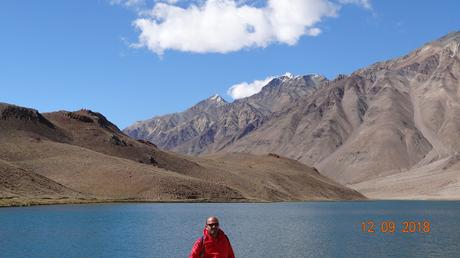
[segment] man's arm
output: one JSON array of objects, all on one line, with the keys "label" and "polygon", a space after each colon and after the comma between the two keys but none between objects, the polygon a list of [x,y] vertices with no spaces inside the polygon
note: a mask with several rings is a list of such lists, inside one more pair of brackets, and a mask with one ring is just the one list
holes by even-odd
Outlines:
[{"label": "man's arm", "polygon": [[228,250],[229,250],[228,254],[228,258],[235,258],[234,252],[232,248],[231,244],[228,238],[227,237],[228,246]]},{"label": "man's arm", "polygon": [[189,255],[189,258],[200,258],[200,256],[203,246],[204,243],[201,242],[202,240],[200,237],[194,244],[191,251]]}]

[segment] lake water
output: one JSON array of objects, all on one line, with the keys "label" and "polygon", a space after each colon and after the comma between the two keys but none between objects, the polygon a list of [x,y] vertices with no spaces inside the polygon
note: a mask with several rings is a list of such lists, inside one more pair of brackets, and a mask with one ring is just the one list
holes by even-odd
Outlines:
[{"label": "lake water", "polygon": [[[212,214],[220,217],[221,227],[230,238],[237,257],[439,257],[460,257],[460,202],[416,201],[381,201],[377,202],[310,202],[255,204],[103,204],[40,206],[20,208],[0,208],[0,257],[149,257],[187,257],[193,242],[201,236],[205,218]],[[423,222],[428,220],[431,228],[423,228],[423,224],[412,224],[411,232],[403,233],[403,221]],[[395,233],[381,233],[382,220],[395,222]],[[376,225],[374,233],[362,232],[362,221],[373,220]]]}]

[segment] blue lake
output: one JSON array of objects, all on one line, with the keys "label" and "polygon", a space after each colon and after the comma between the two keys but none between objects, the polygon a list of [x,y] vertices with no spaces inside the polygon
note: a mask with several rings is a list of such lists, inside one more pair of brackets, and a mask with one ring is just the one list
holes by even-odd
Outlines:
[{"label": "blue lake", "polygon": [[[193,242],[201,236],[205,219],[212,214],[220,217],[221,227],[230,238],[237,257],[453,257],[460,257],[460,202],[424,201],[379,201],[377,202],[314,202],[251,204],[104,204],[41,206],[19,208],[0,208],[0,257],[175,257],[187,257]],[[423,222],[427,220],[430,224],[429,232],[422,226],[414,224],[411,230],[416,232],[402,233],[404,221]],[[395,221],[395,233],[381,233],[381,221]],[[373,220],[376,226],[373,233],[363,232],[362,221]]]}]

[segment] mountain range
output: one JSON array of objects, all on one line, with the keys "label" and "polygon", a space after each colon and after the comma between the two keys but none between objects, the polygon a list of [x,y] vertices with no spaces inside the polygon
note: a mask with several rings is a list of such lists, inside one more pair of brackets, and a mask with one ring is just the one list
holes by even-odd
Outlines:
[{"label": "mountain range", "polygon": [[326,81],[325,77],[317,75],[309,75],[305,76],[283,76],[272,80],[265,86],[261,92],[248,98],[237,100],[232,103],[227,103],[221,96],[215,95],[202,101],[183,112],[153,118],[146,121],[137,122],[123,131],[136,139],[147,139],[157,144],[160,148],[190,155],[212,153],[219,151],[236,142],[257,129],[270,119],[277,113],[281,112],[288,104],[314,91],[320,83]]},{"label": "mountain range", "polygon": [[331,80],[320,75],[284,76],[272,80],[257,94],[229,103],[217,96],[206,99],[183,112],[160,116],[144,121],[140,121],[122,131],[137,139],[151,141],[162,149],[189,155],[202,156],[230,153],[249,153],[263,155],[270,153],[287,157],[318,169],[320,173],[334,180],[351,187],[372,198],[433,199],[456,199],[460,198],[460,39],[460,32],[454,32],[429,43],[404,56],[377,63]]},{"label": "mountain range", "polygon": [[366,198],[356,191],[347,188],[319,174],[317,170],[293,160],[272,154],[259,156],[246,154],[216,155],[203,158],[189,157],[161,150],[153,143],[143,140],[136,140],[124,134],[120,129],[101,114],[90,110],[60,111],[43,114],[34,109],[4,103],[0,103],[0,205],[12,205],[122,201],[262,201],[362,199]]}]

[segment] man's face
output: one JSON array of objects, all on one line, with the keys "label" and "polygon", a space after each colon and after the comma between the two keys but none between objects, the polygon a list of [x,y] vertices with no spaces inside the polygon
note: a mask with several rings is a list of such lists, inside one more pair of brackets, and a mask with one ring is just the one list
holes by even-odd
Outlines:
[{"label": "man's face", "polygon": [[207,221],[206,225],[206,229],[208,232],[209,233],[214,236],[217,234],[219,227],[219,223],[217,219],[215,218],[209,218]]}]

